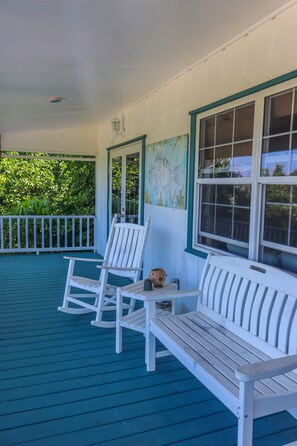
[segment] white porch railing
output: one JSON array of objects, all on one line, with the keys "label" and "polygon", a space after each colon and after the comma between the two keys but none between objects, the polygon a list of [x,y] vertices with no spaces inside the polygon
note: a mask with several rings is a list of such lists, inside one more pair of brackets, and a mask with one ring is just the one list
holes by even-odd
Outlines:
[{"label": "white porch railing", "polygon": [[95,230],[95,216],[0,216],[0,253],[42,252],[59,251],[92,250],[96,247],[94,238]]}]

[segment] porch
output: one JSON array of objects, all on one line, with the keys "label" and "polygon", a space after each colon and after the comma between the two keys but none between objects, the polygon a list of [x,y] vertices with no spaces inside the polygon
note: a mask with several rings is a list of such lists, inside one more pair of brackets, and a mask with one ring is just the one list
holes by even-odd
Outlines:
[{"label": "porch", "polygon": [[[159,359],[157,372],[147,373],[144,364],[144,340],[140,333],[124,331],[124,353],[120,355],[115,354],[115,330],[96,328],[90,325],[91,316],[69,316],[56,311],[61,302],[66,274],[67,264],[61,253],[34,255],[0,255],[1,355],[1,422],[0,445],[104,445],[166,445],[170,444],[210,446],[220,444],[227,446],[236,445],[237,421],[233,415],[185,369],[175,359],[168,357]],[[255,421],[255,446],[279,446],[297,439],[297,421],[286,412]],[[84,257],[90,253],[81,253]]]}]

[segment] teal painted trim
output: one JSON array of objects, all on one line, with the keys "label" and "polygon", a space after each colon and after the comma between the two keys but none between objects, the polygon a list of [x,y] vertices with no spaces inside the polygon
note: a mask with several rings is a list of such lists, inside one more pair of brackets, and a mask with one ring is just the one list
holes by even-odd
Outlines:
[{"label": "teal painted trim", "polygon": [[113,146],[107,147],[106,150],[109,151],[117,148],[121,148],[125,146],[125,145],[129,145],[134,143],[135,142],[139,142],[141,140],[145,140],[147,136],[146,134],[141,136],[118,144]]},{"label": "teal painted trim", "polygon": [[144,208],[145,204],[144,201],[145,181],[145,156],[146,138],[146,134],[142,139],[142,144],[141,171],[141,199],[140,218],[140,223],[143,224],[144,224]]},{"label": "teal painted trim", "polygon": [[206,259],[207,257],[207,253],[198,250],[193,248],[189,248],[185,249],[185,252],[196,256],[200,258]]},{"label": "teal painted trim", "polygon": [[293,71],[270,80],[232,95],[219,100],[212,103],[189,112],[190,115],[196,115],[212,109],[225,104],[255,93],[266,89],[276,85],[287,81],[293,79],[297,77],[297,70]]},{"label": "teal painted trim", "polygon": [[187,250],[192,249],[193,225],[194,196],[194,189],[195,163],[196,127],[196,115],[191,115],[190,136],[189,161],[189,167],[188,190],[188,217],[187,240]]},{"label": "teal painted trim", "polygon": [[110,158],[110,151],[114,149],[121,148],[125,146],[130,145],[137,142],[142,142],[142,146],[141,151],[142,155],[141,170],[141,176],[142,180],[141,189],[141,197],[140,220],[140,224],[144,224],[144,196],[145,174],[145,152],[146,140],[147,134],[141,136],[124,142],[107,148],[105,149],[108,151],[107,166],[107,233],[109,233],[109,219],[110,221],[109,202],[110,197],[109,188],[109,180]]}]

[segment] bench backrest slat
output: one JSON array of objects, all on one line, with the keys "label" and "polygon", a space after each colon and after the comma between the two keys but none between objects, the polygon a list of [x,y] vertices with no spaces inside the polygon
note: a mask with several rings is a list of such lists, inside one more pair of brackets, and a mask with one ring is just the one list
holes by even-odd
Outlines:
[{"label": "bench backrest slat", "polygon": [[251,335],[269,344],[281,352],[295,354],[297,350],[297,294],[297,277],[275,268],[241,258],[233,257],[209,255],[201,279],[200,287],[202,291],[201,304],[198,309],[203,312],[203,306],[208,315],[210,310],[217,317],[226,318],[229,324],[236,326],[236,330],[243,329],[247,336]]}]

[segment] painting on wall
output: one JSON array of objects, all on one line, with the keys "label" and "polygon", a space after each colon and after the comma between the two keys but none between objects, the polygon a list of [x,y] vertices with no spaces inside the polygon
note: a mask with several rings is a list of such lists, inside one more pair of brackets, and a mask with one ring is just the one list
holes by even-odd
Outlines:
[{"label": "painting on wall", "polygon": [[146,146],[145,167],[145,202],[150,204],[167,207],[185,209],[186,205],[187,164],[188,142],[188,135],[182,135],[154,143]]}]

